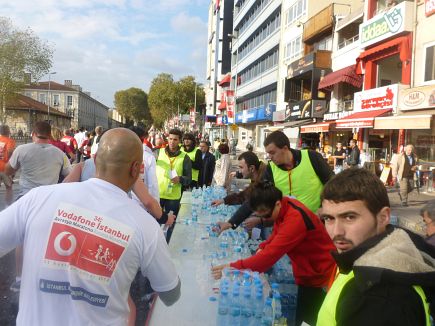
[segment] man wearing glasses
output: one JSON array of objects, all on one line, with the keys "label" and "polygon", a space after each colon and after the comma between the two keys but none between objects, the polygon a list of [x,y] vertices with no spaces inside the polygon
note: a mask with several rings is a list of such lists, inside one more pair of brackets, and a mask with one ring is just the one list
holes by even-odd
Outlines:
[{"label": "man wearing glasses", "polygon": [[420,214],[423,218],[423,221],[425,225],[426,233],[427,237],[425,241],[435,247],[435,201],[430,201],[421,209]]}]

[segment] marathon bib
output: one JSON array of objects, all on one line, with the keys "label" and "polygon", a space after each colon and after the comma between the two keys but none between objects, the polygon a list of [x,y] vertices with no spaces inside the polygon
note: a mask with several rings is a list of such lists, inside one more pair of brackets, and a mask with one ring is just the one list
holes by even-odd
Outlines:
[{"label": "marathon bib", "polygon": [[73,205],[65,203],[60,203],[55,213],[53,219],[44,257],[44,264],[48,267],[55,269],[70,270],[77,272],[82,277],[95,281],[107,284],[116,270],[117,265],[130,242],[134,232],[132,228],[116,220],[89,210]]}]

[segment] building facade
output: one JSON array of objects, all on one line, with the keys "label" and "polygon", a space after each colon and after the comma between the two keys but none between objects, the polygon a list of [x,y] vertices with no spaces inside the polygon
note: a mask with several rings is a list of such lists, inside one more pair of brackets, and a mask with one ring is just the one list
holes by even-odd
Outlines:
[{"label": "building facade", "polygon": [[23,91],[23,94],[35,100],[54,108],[59,111],[64,113],[71,117],[71,127],[76,129],[83,127],[88,130],[94,130],[95,126],[100,125],[106,130],[108,127],[108,112],[109,108],[92,97],[90,93],[82,91],[82,88],[78,85],[73,85],[72,80],[65,80],[65,84],[60,84],[54,81],[33,83],[28,85]]}]

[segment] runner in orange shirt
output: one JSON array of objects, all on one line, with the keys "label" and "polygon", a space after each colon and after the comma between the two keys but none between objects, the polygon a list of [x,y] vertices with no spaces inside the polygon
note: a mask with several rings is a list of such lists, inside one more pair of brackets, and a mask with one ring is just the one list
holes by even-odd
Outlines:
[{"label": "runner in orange shirt", "polygon": [[6,164],[8,162],[11,155],[15,148],[15,141],[10,136],[10,130],[9,126],[5,125],[1,125],[0,128],[0,182],[5,184],[6,189],[5,196],[5,201],[7,206],[12,205],[13,197],[12,182],[12,178],[8,176],[4,173]]}]

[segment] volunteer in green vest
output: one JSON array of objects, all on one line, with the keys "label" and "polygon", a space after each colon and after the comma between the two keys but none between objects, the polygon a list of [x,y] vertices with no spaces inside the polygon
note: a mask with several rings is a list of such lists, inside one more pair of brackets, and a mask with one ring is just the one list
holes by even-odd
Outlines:
[{"label": "volunteer in green vest", "polygon": [[[167,213],[171,211],[177,216],[180,206],[180,201],[182,194],[182,186],[188,187],[191,182],[192,168],[192,164],[189,156],[182,152],[179,145],[180,145],[182,134],[180,130],[176,129],[169,130],[168,145],[164,148],[159,149],[157,153],[156,171],[158,182],[160,198],[160,204],[163,210]],[[168,230],[168,238],[169,238],[172,230]],[[167,221],[158,221],[161,223],[165,223]]]},{"label": "volunteer in green vest", "polygon": [[[262,180],[272,182],[285,195],[289,195],[294,197],[315,213],[320,206],[320,195],[324,184],[333,176],[333,172],[327,163],[319,153],[309,150],[297,150],[290,148],[290,143],[288,138],[282,131],[274,131],[266,137],[264,143],[265,151],[269,154],[270,161],[262,177]],[[231,218],[228,222],[235,228],[244,221],[244,227],[251,228],[261,223],[260,217],[249,217],[252,211],[245,202]]]},{"label": "volunteer in green vest", "polygon": [[435,282],[435,249],[426,243],[422,237],[407,230],[390,225],[390,207],[389,198],[385,187],[376,175],[365,169],[352,168],[341,172],[326,184],[322,194],[322,205],[319,216],[325,221],[325,226],[337,249],[333,256],[337,263],[339,272],[328,293],[319,312],[317,326],[352,325],[373,325],[430,326],[429,305],[435,306],[434,288]]},{"label": "volunteer in green vest", "polygon": [[198,187],[198,181],[199,171],[202,167],[202,155],[200,149],[196,145],[196,141],[194,135],[190,133],[185,133],[183,136],[183,141],[182,152],[186,153],[189,157],[192,162],[192,180],[190,186],[192,188]]}]

